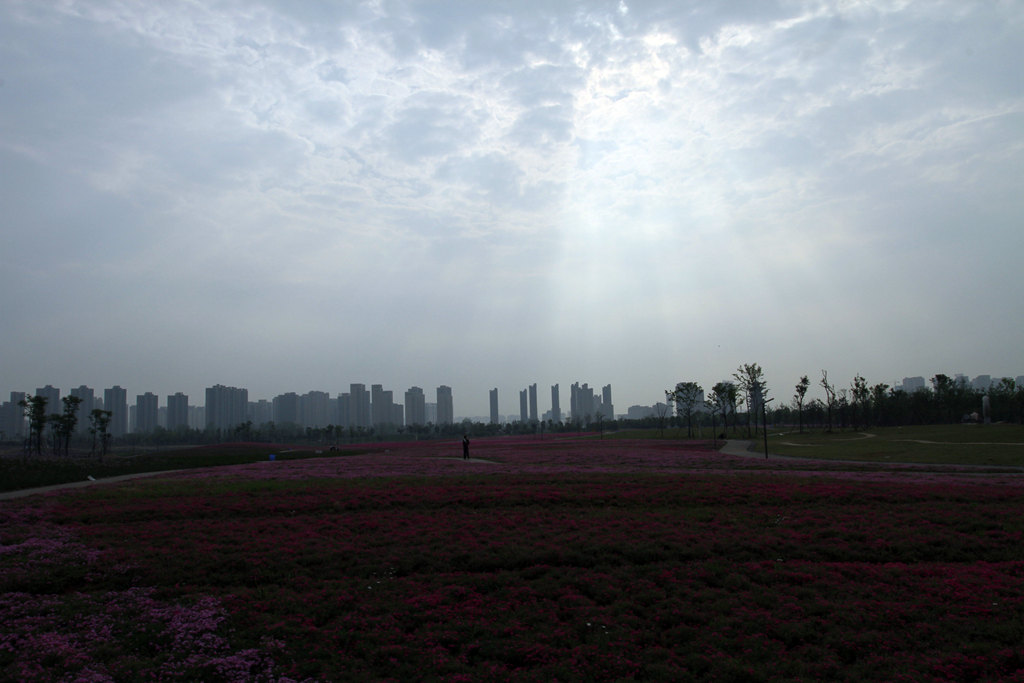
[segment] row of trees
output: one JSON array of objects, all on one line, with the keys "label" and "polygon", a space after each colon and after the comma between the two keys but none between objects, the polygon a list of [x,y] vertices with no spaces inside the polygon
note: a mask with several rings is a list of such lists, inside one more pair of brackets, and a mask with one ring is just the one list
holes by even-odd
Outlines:
[{"label": "row of trees", "polygon": [[[24,454],[34,453],[38,455],[43,453],[45,427],[50,426],[50,445],[55,455],[69,455],[72,437],[78,424],[78,409],[82,399],[76,396],[66,396],[61,399],[63,407],[62,413],[47,413],[48,398],[37,395],[18,401],[28,421],[29,436],[25,443]],[[94,408],[89,415],[90,424],[89,432],[92,437],[92,454],[96,452],[99,440],[101,457],[106,454],[110,438],[108,427],[113,412]]]},{"label": "row of trees", "polygon": [[[1024,387],[1006,377],[986,390],[975,389],[963,381],[939,373],[930,379],[931,387],[908,393],[902,389],[883,383],[869,385],[864,377],[857,373],[848,387],[838,386],[831,381],[826,370],[822,370],[818,384],[824,392],[825,399],[806,399],[812,381],[805,374],[795,385],[791,403],[769,411],[774,423],[796,424],[801,433],[809,425],[817,425],[829,431],[838,428],[983,421],[1024,422]],[[734,380],[716,383],[705,398],[703,388],[695,382],[684,382],[665,392],[667,406],[675,406],[677,418],[686,422],[688,438],[693,438],[694,423],[715,425],[720,416],[723,429],[739,430],[741,418],[745,424],[748,437],[758,431],[757,424],[759,413],[767,423],[770,399],[761,367],[755,363],[741,365],[733,375]]]}]

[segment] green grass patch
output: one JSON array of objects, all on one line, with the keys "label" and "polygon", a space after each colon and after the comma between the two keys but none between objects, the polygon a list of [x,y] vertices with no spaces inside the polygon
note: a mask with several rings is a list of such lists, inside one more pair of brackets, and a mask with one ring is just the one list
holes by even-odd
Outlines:
[{"label": "green grass patch", "polygon": [[267,460],[272,453],[276,460],[288,460],[353,455],[370,452],[365,449],[349,449],[337,450],[291,449],[287,446],[259,444],[222,444],[130,455],[109,454],[104,460],[75,457],[69,458],[31,457],[26,460],[16,457],[0,458],[0,491],[10,491],[83,481],[90,477],[97,479],[134,474],[227,465],[243,464]]},{"label": "green grass patch", "polygon": [[900,427],[872,428],[862,431],[807,432],[803,433],[769,431],[769,451],[773,454],[831,460],[854,460],[884,463],[897,462],[1015,467],[1024,466],[1024,426],[1012,424],[993,424],[987,425],[968,424],[964,425],[935,425]]}]

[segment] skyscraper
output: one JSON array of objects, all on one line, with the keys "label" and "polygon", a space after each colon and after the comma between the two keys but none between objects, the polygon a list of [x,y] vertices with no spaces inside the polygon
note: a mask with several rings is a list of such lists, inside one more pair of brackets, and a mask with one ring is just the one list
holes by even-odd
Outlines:
[{"label": "skyscraper", "polygon": [[450,425],[454,423],[454,416],[452,391],[449,386],[443,385],[438,387],[436,392],[437,400],[437,425]]},{"label": "skyscraper", "polygon": [[602,388],[602,408],[605,419],[614,420],[614,412],[611,391],[611,385],[609,384]]},{"label": "skyscraper", "polygon": [[520,391],[520,421],[525,424],[528,420],[528,391],[525,389]]},{"label": "skyscraper", "polygon": [[422,388],[414,386],[408,389],[405,393],[405,425],[426,425],[425,395]]},{"label": "skyscraper", "polygon": [[561,423],[562,418],[561,415],[559,397],[559,385],[557,383],[551,387],[551,402],[552,406],[551,411],[552,415],[552,419],[556,424]]},{"label": "skyscraper", "polygon": [[276,425],[300,425],[299,395],[294,392],[286,392],[288,393],[278,395],[273,398],[272,403],[273,420]]},{"label": "skyscraper", "polygon": [[310,391],[300,397],[299,402],[299,423],[305,427],[322,428],[332,423],[330,416],[330,398],[328,392],[318,391]]},{"label": "skyscraper", "polygon": [[136,420],[135,433],[149,433],[154,431],[158,423],[158,397],[150,391],[136,397]]},{"label": "skyscraper", "polygon": [[392,423],[394,414],[393,405],[393,392],[389,390],[384,390],[381,384],[375,384],[371,386],[371,406],[372,424],[376,427],[383,427]]},{"label": "skyscraper", "polygon": [[120,437],[127,433],[129,415],[126,390],[117,385],[104,390],[104,409],[111,412],[111,416],[108,428],[108,432],[111,437]]},{"label": "skyscraper", "polygon": [[84,385],[80,385],[79,387],[71,389],[70,395],[82,399],[78,406],[77,414],[76,433],[87,433],[90,426],[90,416],[91,412],[95,407],[95,394],[93,389]]},{"label": "skyscraper", "polygon": [[530,421],[535,423],[538,422],[538,409],[537,388],[537,384],[535,383],[530,385],[528,389],[529,393],[529,417]]},{"label": "skyscraper", "polygon": [[178,392],[173,395],[167,395],[167,424],[166,426],[169,431],[175,431],[181,429],[186,429],[189,427],[188,416],[188,396],[180,392]]},{"label": "skyscraper", "polygon": [[499,414],[498,397],[498,392],[497,387],[489,391],[490,413],[490,424],[498,424],[500,420]]},{"label": "skyscraper", "polygon": [[208,427],[221,430],[228,430],[246,421],[248,417],[248,392],[246,388],[229,387],[218,384],[205,390],[206,402],[205,419]]},{"label": "skyscraper", "polygon": [[47,398],[46,409],[46,414],[58,414],[62,412],[62,407],[60,399],[60,390],[48,384],[44,387],[36,389],[35,395]]},{"label": "skyscraper", "polygon": [[371,426],[370,395],[367,391],[364,384],[350,384],[349,407],[349,426],[355,428],[362,427],[367,428]]}]

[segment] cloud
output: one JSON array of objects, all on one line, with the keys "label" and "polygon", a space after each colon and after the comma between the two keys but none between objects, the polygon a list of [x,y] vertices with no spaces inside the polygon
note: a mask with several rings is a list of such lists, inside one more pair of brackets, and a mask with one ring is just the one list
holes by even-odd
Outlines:
[{"label": "cloud", "polygon": [[[37,363],[18,351],[16,385],[63,381],[35,375],[96,361],[95,384],[121,382],[154,355],[166,359],[167,376],[140,372],[138,383],[191,381],[195,393],[220,364],[243,379],[249,366],[272,388],[331,366],[336,387],[352,381],[443,382],[446,370],[472,393],[529,375],[547,383],[605,380],[559,376],[560,368],[607,373],[641,396],[643,383],[665,371],[697,374],[724,353],[757,353],[766,371],[799,376],[812,347],[830,348],[869,375],[973,371],[965,352],[1010,366],[1018,356],[1008,335],[937,342],[928,361],[949,367],[912,369],[922,334],[946,340],[951,317],[979,329],[1023,311],[1013,295],[1022,202],[1016,180],[1024,154],[1017,132],[1024,117],[1024,76],[1010,66],[1020,52],[1024,15],[1012,4],[601,1],[572,7],[548,3],[474,2],[128,4],[101,2],[9,3],[0,8],[0,159],[7,172],[0,194],[9,228],[3,235],[0,284],[25,295],[2,299],[13,348],[32,348],[41,328],[48,337]],[[688,350],[686,361],[667,361],[647,350],[669,339]],[[900,348],[872,360],[870,339],[892,330]],[[109,332],[130,328],[149,353]],[[80,330],[81,348],[58,341],[65,330]],[[1020,369],[988,367],[976,372],[1019,373]]]}]

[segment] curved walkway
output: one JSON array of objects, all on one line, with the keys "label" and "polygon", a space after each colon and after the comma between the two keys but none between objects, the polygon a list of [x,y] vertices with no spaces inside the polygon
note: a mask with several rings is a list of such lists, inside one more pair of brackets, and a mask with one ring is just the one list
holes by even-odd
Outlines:
[{"label": "curved walkway", "polygon": [[133,479],[180,472],[185,470],[177,469],[119,475],[110,477],[58,484],[41,487],[0,492],[0,500],[7,500],[26,497],[32,495],[66,489],[80,488],[98,484],[111,483]]}]

